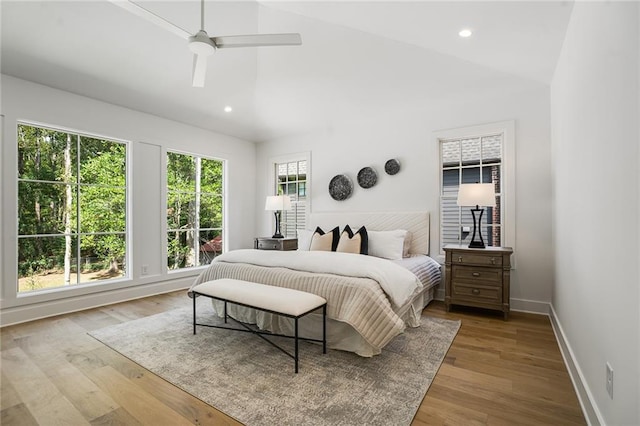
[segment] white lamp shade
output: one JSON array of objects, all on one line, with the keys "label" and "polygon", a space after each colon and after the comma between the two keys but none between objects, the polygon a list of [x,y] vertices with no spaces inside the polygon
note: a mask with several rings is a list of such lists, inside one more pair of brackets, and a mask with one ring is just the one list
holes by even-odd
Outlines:
[{"label": "white lamp shade", "polygon": [[283,195],[278,196],[267,196],[265,204],[265,210],[276,211],[291,210],[291,201],[289,196]]},{"label": "white lamp shade", "polygon": [[486,206],[495,207],[496,204],[495,199],[494,183],[483,184],[477,183],[475,184],[461,184],[459,189],[457,201],[457,206]]}]

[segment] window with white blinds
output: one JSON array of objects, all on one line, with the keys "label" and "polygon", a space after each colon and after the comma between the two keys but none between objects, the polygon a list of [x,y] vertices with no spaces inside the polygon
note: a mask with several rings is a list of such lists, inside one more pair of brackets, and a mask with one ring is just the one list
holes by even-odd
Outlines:
[{"label": "window with white blinds", "polygon": [[441,188],[440,197],[440,251],[446,244],[468,244],[472,237],[473,229],[473,217],[469,207],[458,207],[457,202],[458,191],[461,183],[493,183],[496,194],[496,207],[486,207],[480,224],[483,237],[487,246],[503,246],[503,229],[504,223],[503,210],[503,148],[504,138],[502,133],[481,135],[471,137],[447,139],[440,139]]},{"label": "window with white blinds", "polygon": [[292,210],[282,211],[281,224],[281,232],[283,236],[293,238],[297,236],[297,229],[305,229],[306,222],[308,185],[307,175],[307,170],[308,164],[307,160],[296,160],[298,161],[279,162],[275,163],[275,181],[276,185],[275,192],[278,195],[288,195],[291,199]]}]

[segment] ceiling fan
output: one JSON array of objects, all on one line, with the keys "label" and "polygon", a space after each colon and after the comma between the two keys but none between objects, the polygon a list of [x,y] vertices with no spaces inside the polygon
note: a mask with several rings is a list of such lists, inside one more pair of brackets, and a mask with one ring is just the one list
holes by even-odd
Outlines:
[{"label": "ceiling fan", "polygon": [[192,34],[130,0],[109,0],[114,4],[159,26],[187,40],[189,48],[194,54],[193,75],[193,87],[204,87],[207,62],[207,58],[214,53],[216,49],[243,47],[289,46],[302,45],[300,33],[240,35],[210,37],[204,29],[204,0],[201,0],[201,22],[200,29],[196,34]]}]

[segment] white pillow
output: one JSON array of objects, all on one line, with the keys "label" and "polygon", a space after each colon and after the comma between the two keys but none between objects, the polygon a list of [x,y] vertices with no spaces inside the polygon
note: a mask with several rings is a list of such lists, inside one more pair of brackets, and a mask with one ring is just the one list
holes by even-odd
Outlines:
[{"label": "white pillow", "polygon": [[298,245],[298,251],[309,251],[314,231],[298,229],[297,231]]},{"label": "white pillow", "polygon": [[407,230],[379,231],[374,231],[368,230],[368,255],[394,260],[403,259],[405,238],[407,234]]}]

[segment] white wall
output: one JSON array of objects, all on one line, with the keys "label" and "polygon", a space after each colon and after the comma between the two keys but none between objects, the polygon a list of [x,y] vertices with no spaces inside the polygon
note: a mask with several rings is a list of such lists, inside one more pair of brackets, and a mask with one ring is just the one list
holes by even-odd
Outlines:
[{"label": "white wall", "polygon": [[[250,248],[254,237],[255,187],[255,144],[220,134],[7,76],[2,75],[2,113],[5,117],[1,149],[2,195],[2,224],[0,237],[3,255],[0,269],[2,325],[136,297],[187,287],[199,270],[192,270],[168,273],[163,255],[166,238],[162,232],[165,218],[163,165],[166,149],[175,150],[226,159],[227,187],[227,249]],[[16,120],[22,120],[130,141],[131,199],[130,237],[132,253],[130,268],[130,279],[115,283],[73,288],[51,295],[35,294],[17,297],[17,255],[16,251],[17,225],[17,165]],[[149,273],[146,277],[140,274],[142,265],[148,265]],[[47,302],[50,297],[56,301]]]},{"label": "white wall", "polygon": [[[597,422],[613,425],[640,425],[640,378],[639,254],[639,127],[639,12],[637,3],[608,2],[598,3],[576,2],[574,7],[563,48],[552,84],[551,97],[554,207],[553,220],[556,273],[552,304],[578,372],[586,389],[587,405],[592,405]],[[610,400],[605,387],[605,362],[610,363],[614,370],[614,397]]]},{"label": "white wall", "polygon": [[[269,159],[290,153],[311,151],[312,180],[311,185],[311,210],[315,212],[348,210],[353,211],[399,211],[426,210],[432,212],[431,239],[432,255],[436,255],[437,247],[439,212],[439,148],[433,133],[440,130],[511,120],[515,120],[516,166],[516,236],[517,269],[513,272],[511,290],[513,308],[546,312],[551,299],[552,285],[551,211],[549,93],[548,88],[540,87],[521,92],[500,93],[445,102],[408,102],[404,105],[377,105],[381,110],[378,115],[359,116],[349,115],[331,121],[324,130],[310,134],[292,136],[258,145],[257,153],[258,199],[263,199],[269,189]],[[355,188],[352,197],[342,202],[334,201],[328,194],[328,184],[333,175],[347,173],[354,182]],[[356,184],[357,171],[366,166],[372,166],[377,170],[379,178],[377,185],[367,191]],[[257,231],[263,235],[268,235],[272,228],[271,217],[257,206]],[[389,176],[384,173],[384,162],[391,158],[399,158],[402,170],[397,175]]]}]

